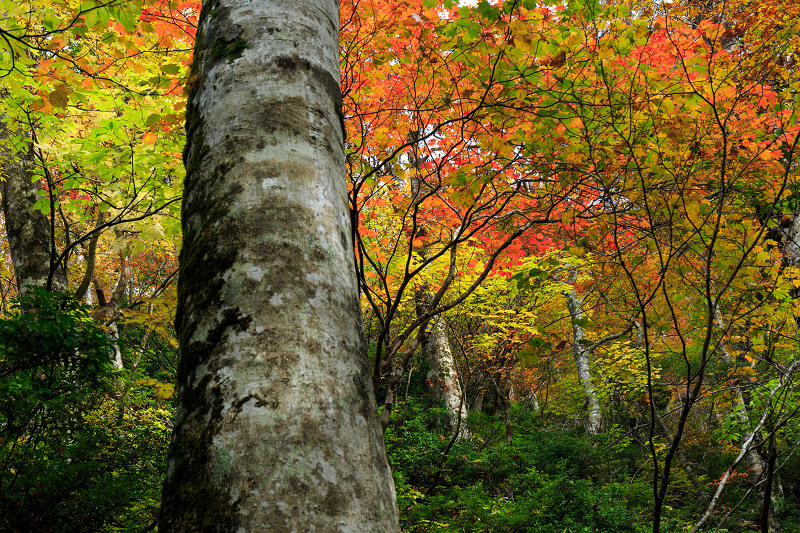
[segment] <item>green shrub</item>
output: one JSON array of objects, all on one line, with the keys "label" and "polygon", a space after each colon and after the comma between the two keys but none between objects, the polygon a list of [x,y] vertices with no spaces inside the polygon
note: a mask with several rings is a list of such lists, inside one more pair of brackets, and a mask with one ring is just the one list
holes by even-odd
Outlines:
[{"label": "green shrub", "polygon": [[16,531],[49,533],[142,530],[151,521],[158,502],[168,436],[169,410],[163,406],[135,404],[121,417],[114,399],[115,387],[121,387],[122,376],[113,373],[110,362],[111,347],[104,332],[91,318],[86,307],[64,295],[33,289],[18,299],[7,319],[0,321],[0,527]]},{"label": "green shrub", "polygon": [[[437,423],[437,412],[426,407],[426,400],[412,399],[398,410],[406,410],[405,422],[390,429],[387,436],[387,449],[394,470],[403,532],[637,533],[648,529],[639,498],[650,489],[636,483],[633,490],[627,477],[630,441],[614,446],[598,446],[596,440],[581,434],[545,428],[528,413],[515,417],[515,440],[512,446],[498,439],[495,423],[484,415],[471,415],[472,440],[457,441],[443,462],[442,454],[450,438]],[[431,486],[439,468],[438,484]]]}]

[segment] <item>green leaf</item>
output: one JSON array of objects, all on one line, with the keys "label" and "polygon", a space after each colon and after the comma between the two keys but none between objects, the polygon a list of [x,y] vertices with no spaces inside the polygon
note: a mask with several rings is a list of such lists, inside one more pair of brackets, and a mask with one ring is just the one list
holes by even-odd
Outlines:
[{"label": "green leaf", "polygon": [[[91,2],[90,6],[84,13],[84,19],[85,23],[88,28],[92,28],[97,25],[100,21],[97,8]],[[90,3],[84,3],[81,7],[82,12],[84,9],[84,5],[88,4]]]},{"label": "green leaf", "polygon": [[499,13],[497,8],[493,6],[486,0],[481,0],[477,7],[478,11],[482,17],[490,21],[495,22],[499,19]]},{"label": "green leaf", "polygon": [[181,71],[181,67],[178,65],[172,64],[168,64],[161,67],[162,72],[169,74],[177,74]]},{"label": "green leaf", "polygon": [[128,32],[133,33],[136,29],[136,23],[141,12],[141,2],[139,1],[125,3],[119,6],[110,7],[111,16],[123,26]]},{"label": "green leaf", "polygon": [[547,276],[547,272],[538,268],[532,268],[528,273],[529,278],[533,278],[546,279]]},{"label": "green leaf", "polygon": [[61,21],[58,17],[51,13],[47,13],[43,18],[42,23],[48,31],[53,31],[57,29],[61,25]]},{"label": "green leaf", "polygon": [[97,9],[97,15],[99,22],[100,27],[104,28],[108,26],[108,23],[111,17],[111,13],[108,8],[104,6]]},{"label": "green leaf", "polygon": [[40,198],[34,205],[33,209],[38,210],[47,215],[51,214],[50,213],[49,198]]},{"label": "green leaf", "polygon": [[540,337],[534,337],[526,341],[528,345],[533,348],[537,348],[542,347],[545,343],[544,339]]}]

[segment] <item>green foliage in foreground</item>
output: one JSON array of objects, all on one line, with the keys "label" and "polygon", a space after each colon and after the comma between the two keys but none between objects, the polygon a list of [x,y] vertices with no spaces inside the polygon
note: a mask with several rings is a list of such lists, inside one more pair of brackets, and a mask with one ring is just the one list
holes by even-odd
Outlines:
[{"label": "green foliage in foreground", "polygon": [[[110,361],[111,345],[104,330],[92,320],[86,307],[66,297],[33,290],[17,302],[9,316],[0,321],[0,530],[31,533],[142,532],[155,528],[173,410],[165,397],[160,399],[149,382],[170,379],[174,350],[147,338],[141,326],[121,327],[123,357],[129,372],[112,372]],[[574,420],[553,416],[545,421],[524,403],[512,405],[513,444],[506,443],[502,414],[470,413],[470,438],[450,443],[447,413],[426,399],[420,382],[411,397],[399,404],[385,438],[393,468],[404,533],[450,532],[589,533],[642,533],[651,531],[652,471],[641,423],[631,423],[626,430],[615,428],[598,437],[586,436]],[[677,464],[673,472],[661,532],[685,533],[705,508],[705,500]],[[736,448],[706,440],[701,431],[687,435],[684,451],[697,469],[703,490],[709,491],[730,462]],[[733,478],[724,492],[721,510],[743,503],[721,533],[742,533],[753,528],[758,509],[746,475]],[[800,531],[800,509],[797,505],[800,459],[790,454],[781,472],[784,494],[775,509],[786,531]],[[656,435],[657,448],[665,445]]]},{"label": "green foliage in foreground", "polygon": [[143,398],[128,398],[128,409],[121,409],[118,391],[125,386],[126,376],[112,373],[110,361],[111,346],[104,332],[91,318],[86,307],[66,296],[33,289],[17,301],[10,315],[0,322],[0,530],[50,533],[141,530],[151,521],[158,505],[171,413],[153,402],[149,406]]},{"label": "green foliage in foreground", "polygon": [[[478,413],[470,414],[471,439],[456,442],[444,459],[443,454],[449,442],[444,411],[430,406],[426,399],[410,398],[398,407],[396,417],[387,435],[387,448],[395,476],[403,532],[428,532],[611,533],[642,533],[652,531],[652,474],[647,449],[627,432],[615,430],[593,437],[584,434],[581,428],[561,420],[541,421],[520,403],[513,409],[514,431],[513,444],[506,444],[501,419]],[[687,532],[705,508],[706,498],[692,487],[678,465],[673,474],[670,493],[661,528],[662,533]],[[750,530],[756,518],[756,501],[751,495],[737,515],[718,531],[725,533],[738,533]],[[718,477],[733,457],[705,447],[701,459],[711,460],[705,481]],[[733,484],[724,493],[723,506],[729,508],[745,495],[748,484]],[[797,523],[800,512],[791,506],[783,506],[777,513],[787,529]],[[788,494],[793,484],[783,482]],[[786,480],[794,477],[788,469]]]},{"label": "green foliage in foreground", "polygon": [[[408,419],[404,424],[392,428],[387,438],[387,446],[395,475],[403,529],[408,532],[433,532],[635,533],[642,531],[640,515],[646,502],[640,496],[649,489],[618,474],[623,465],[613,455],[625,455],[626,449],[600,448],[574,434],[531,427],[512,444],[491,441],[492,421],[484,415],[472,416],[473,427],[485,429],[470,440],[456,443],[442,463],[442,455],[447,445],[436,411],[424,408],[421,401],[411,400],[406,412]],[[436,486],[431,485],[441,464],[442,473]]]}]

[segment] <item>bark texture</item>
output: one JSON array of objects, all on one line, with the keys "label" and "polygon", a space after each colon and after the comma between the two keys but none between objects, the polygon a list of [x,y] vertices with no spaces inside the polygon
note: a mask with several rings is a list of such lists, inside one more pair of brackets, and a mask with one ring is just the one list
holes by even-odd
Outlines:
[{"label": "bark texture", "polygon": [[[468,408],[466,402],[462,400],[462,391],[458,377],[456,364],[447,334],[447,327],[443,317],[439,314],[433,317],[429,323],[430,329],[424,338],[422,351],[429,365],[425,383],[426,392],[437,401],[443,402],[450,416],[450,424],[452,430],[459,426],[460,436],[467,437],[469,432],[466,423]],[[421,298],[418,294],[418,300],[427,305],[432,301],[434,294],[426,293]],[[425,310],[420,305],[418,312]]]},{"label": "bark texture", "polygon": [[464,421],[467,416],[467,408],[466,403],[462,401],[462,392],[454,359],[447,335],[446,326],[442,316],[437,314],[431,321],[431,329],[426,340],[423,350],[430,367],[426,377],[428,392],[439,401],[443,401],[450,415],[451,428],[456,428],[460,417],[462,421],[460,431],[462,435],[467,435],[467,429]]},{"label": "bark texture", "polygon": [[[0,182],[0,191],[7,235],[18,290],[23,291],[25,286],[46,287],[51,267],[51,232],[47,217],[41,211],[34,209],[40,188],[37,180],[33,182],[35,163],[32,144],[26,143],[26,150],[17,152],[9,141],[11,135],[4,117],[0,114],[0,171],[2,175]],[[52,281],[52,290],[67,292],[67,281],[63,269],[57,268]]]},{"label": "bark texture", "polygon": [[[565,292],[565,296],[573,330],[573,355],[582,389],[587,403],[588,418],[586,424],[586,429],[589,434],[595,435],[601,433],[602,423],[602,412],[591,373],[590,360],[590,353],[585,342],[585,330],[580,324],[583,317],[583,299],[578,297],[573,287]],[[577,270],[573,268],[567,280],[569,284],[573,284],[577,279]]]},{"label": "bark texture", "polygon": [[186,176],[176,324],[179,339],[178,410],[169,458],[159,532],[399,532],[393,483],[382,440],[364,346],[347,207],[338,62],[338,2],[331,0],[211,0],[203,3],[193,70],[198,79],[187,110]]},{"label": "bark texture", "polygon": [[789,226],[786,230],[782,230],[782,235],[785,240],[784,249],[784,259],[787,266],[796,267],[800,266],[800,212],[794,212],[791,216],[791,222]]}]

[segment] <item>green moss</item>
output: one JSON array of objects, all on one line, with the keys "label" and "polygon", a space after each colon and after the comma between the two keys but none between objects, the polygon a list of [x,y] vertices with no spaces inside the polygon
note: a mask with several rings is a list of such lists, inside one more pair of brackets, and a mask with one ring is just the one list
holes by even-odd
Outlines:
[{"label": "green moss", "polygon": [[216,450],[216,461],[212,479],[217,486],[221,486],[224,482],[224,478],[230,474],[232,470],[232,465],[233,461],[229,451],[223,447]]},{"label": "green moss", "polygon": [[229,62],[241,57],[245,49],[247,48],[247,43],[242,39],[237,39],[234,41],[227,41],[218,37],[214,42],[211,48],[211,58],[213,62],[220,58],[227,58]]},{"label": "green moss", "polygon": [[[206,206],[207,210],[201,220],[199,228],[184,227],[185,243],[189,242],[192,244],[183,246],[180,253],[180,276],[178,288],[180,302],[191,302],[191,306],[199,310],[216,309],[222,307],[221,294],[223,282],[220,276],[232,267],[237,257],[236,244],[226,246],[220,234],[210,232],[203,227],[225,218],[230,210],[230,198],[223,197],[213,199],[207,198],[199,204]],[[181,338],[186,328],[182,306],[179,306],[176,318],[176,327]]]},{"label": "green moss", "polygon": [[[213,437],[220,434],[224,401],[217,378],[221,361],[209,358],[230,330],[243,331],[249,326],[250,318],[242,315],[238,308],[224,311],[215,327],[205,336],[205,340],[191,343],[184,337],[182,341],[182,355],[178,375],[179,387],[179,402],[186,412],[185,417],[177,421],[171,454],[174,461],[174,468],[165,485],[165,501],[163,529],[173,531],[195,531],[202,532],[237,531],[240,513],[239,501],[231,501],[229,492],[225,490],[226,478],[232,471],[232,459],[225,449],[217,449],[213,444]],[[193,387],[194,368],[204,365],[209,371]]]}]

